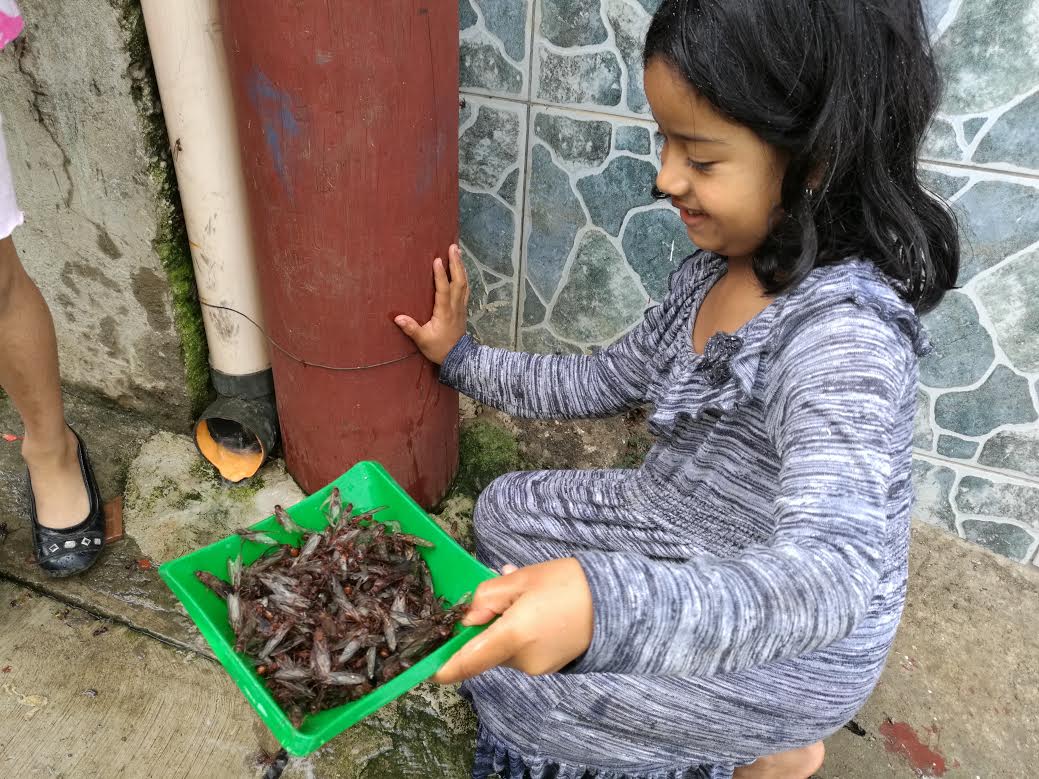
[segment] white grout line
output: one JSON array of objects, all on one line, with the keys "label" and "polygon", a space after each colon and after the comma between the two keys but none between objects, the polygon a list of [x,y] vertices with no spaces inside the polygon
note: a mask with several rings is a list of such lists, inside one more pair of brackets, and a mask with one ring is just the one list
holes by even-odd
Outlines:
[{"label": "white grout line", "polygon": [[1024,179],[1031,186],[1039,186],[1039,171],[1031,171],[1024,169],[1016,169],[1008,167],[996,167],[992,164],[979,164],[968,162],[961,162],[920,157],[918,161],[931,169],[947,168],[982,175],[988,180],[1012,181],[1016,183],[1023,183],[1018,179]]},{"label": "white grout line", "polygon": [[951,458],[917,448],[913,448],[913,456],[932,464],[945,466],[950,468],[959,475],[964,475],[963,471],[976,471],[986,476],[993,476],[997,482],[1019,486],[1033,488],[1039,487],[1039,478],[1016,472],[1010,472],[990,467]]},{"label": "white grout line", "polygon": [[[983,280],[1008,264],[1031,253],[1039,250],[1039,240],[1022,248],[1006,256],[993,265],[978,272],[957,291],[969,290],[973,292],[977,286],[979,278]],[[974,300],[973,296],[969,296]]]},{"label": "white grout line", "polygon": [[972,158],[981,142],[996,122],[1008,112],[1039,92],[1039,84],[1021,94],[1014,97],[1007,102],[990,110],[983,114],[963,116],[964,123],[968,118],[980,118],[985,120],[982,125],[975,133],[973,138],[967,144],[965,150],[965,158]]},{"label": "white grout line", "polygon": [[930,38],[932,44],[936,42],[940,39],[952,24],[962,5],[963,0],[952,0],[942,17],[938,22]]},{"label": "white grout line", "polygon": [[[504,42],[494,35],[486,28],[482,14],[477,4],[471,3],[478,16],[478,22],[460,33],[459,40],[489,45],[500,55],[506,64],[514,68],[521,75],[521,83],[520,90],[521,94],[529,95],[529,85],[523,83],[524,75],[522,67],[525,63],[516,61],[506,52]],[[488,96],[495,96],[489,89]]]}]

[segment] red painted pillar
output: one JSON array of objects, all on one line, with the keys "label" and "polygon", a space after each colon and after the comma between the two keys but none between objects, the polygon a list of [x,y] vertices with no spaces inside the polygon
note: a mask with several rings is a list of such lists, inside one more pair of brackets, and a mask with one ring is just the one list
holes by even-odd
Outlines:
[{"label": "red painted pillar", "polygon": [[316,491],[362,458],[379,461],[422,505],[431,506],[443,496],[457,466],[457,395],[438,383],[435,369],[393,325],[393,316],[405,312],[428,319],[432,304],[431,261],[446,252],[457,233],[458,3],[427,0],[332,2],[314,0],[222,0],[222,24],[233,88],[267,328],[272,341],[272,364],[288,469],[306,491]]}]

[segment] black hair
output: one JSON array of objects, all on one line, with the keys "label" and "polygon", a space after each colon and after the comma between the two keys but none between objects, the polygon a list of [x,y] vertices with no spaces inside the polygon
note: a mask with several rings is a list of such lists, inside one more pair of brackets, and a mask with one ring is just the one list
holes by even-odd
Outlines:
[{"label": "black hair", "polygon": [[653,18],[645,41],[644,62],[663,59],[725,117],[748,128],[787,156],[788,164],[782,184],[781,205],[785,215],[775,226],[754,260],[755,273],[770,295],[792,288],[816,266],[834,264],[854,255],[872,260],[892,280],[902,296],[922,313],[933,308],[956,281],[961,253],[955,220],[947,204],[924,190],[919,182],[916,154],[940,98],[941,80],[926,33],[919,0],[664,0]]}]

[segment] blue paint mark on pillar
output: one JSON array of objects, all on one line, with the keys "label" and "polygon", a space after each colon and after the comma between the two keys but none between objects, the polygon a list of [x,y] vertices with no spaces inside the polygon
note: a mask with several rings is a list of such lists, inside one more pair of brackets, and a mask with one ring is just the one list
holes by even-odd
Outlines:
[{"label": "blue paint mark on pillar", "polygon": [[249,92],[250,100],[260,117],[263,131],[277,174],[290,198],[293,194],[285,157],[285,144],[300,134],[300,126],[292,110],[292,101],[290,95],[277,89],[268,77],[255,67],[249,81]]}]

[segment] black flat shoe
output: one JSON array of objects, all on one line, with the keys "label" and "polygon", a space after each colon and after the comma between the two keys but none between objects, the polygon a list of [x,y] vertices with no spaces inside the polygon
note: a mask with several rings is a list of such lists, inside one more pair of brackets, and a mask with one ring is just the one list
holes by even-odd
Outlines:
[{"label": "black flat shoe", "polygon": [[43,570],[52,577],[67,577],[84,571],[92,565],[104,547],[105,520],[101,495],[84,445],[77,433],[73,430],[78,443],[78,458],[84,485],[87,491],[89,502],[88,515],[83,522],[68,528],[54,529],[41,526],[38,521],[36,503],[30,476],[26,476],[30,514],[30,522],[36,559]]}]

